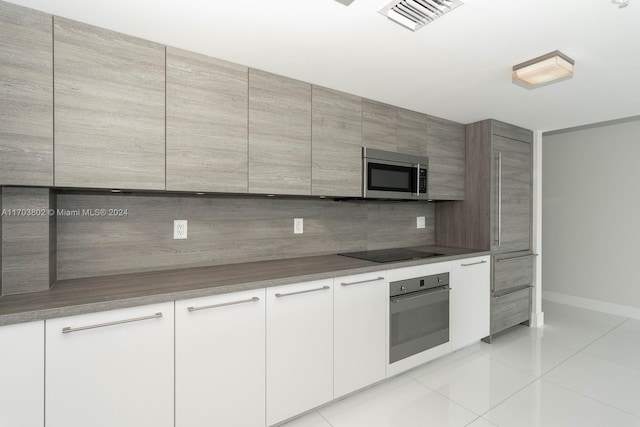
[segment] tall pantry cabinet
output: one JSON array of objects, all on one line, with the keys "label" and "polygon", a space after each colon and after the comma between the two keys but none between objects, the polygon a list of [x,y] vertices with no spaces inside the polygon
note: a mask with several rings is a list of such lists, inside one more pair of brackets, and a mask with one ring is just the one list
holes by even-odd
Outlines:
[{"label": "tall pantry cabinet", "polygon": [[517,324],[529,321],[531,309],[531,288],[533,284],[534,255],[531,251],[532,233],[532,155],[533,133],[525,129],[494,120],[486,120],[466,126],[466,197],[464,201],[440,203],[436,205],[435,230],[437,244],[492,250],[491,336]]}]

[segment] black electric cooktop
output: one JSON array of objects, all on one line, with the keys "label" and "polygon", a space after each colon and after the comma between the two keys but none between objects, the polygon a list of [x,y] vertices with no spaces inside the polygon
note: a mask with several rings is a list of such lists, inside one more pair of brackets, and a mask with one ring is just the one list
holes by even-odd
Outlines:
[{"label": "black electric cooktop", "polygon": [[380,263],[394,262],[401,261],[425,258],[443,255],[439,253],[426,252],[409,249],[398,248],[396,249],[386,249],[365,251],[345,253],[338,254],[338,255],[360,259]]}]

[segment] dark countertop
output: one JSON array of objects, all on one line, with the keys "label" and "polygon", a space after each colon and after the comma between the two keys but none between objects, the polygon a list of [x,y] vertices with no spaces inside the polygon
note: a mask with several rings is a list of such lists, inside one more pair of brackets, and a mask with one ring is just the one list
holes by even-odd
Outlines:
[{"label": "dark countertop", "polygon": [[443,256],[390,263],[378,263],[335,255],[316,256],[244,263],[137,273],[58,281],[53,288],[47,291],[0,297],[0,326],[5,325],[100,311],[157,303],[302,282],[446,261],[491,254],[487,251],[439,246],[421,246],[410,248],[421,251],[443,253]]}]

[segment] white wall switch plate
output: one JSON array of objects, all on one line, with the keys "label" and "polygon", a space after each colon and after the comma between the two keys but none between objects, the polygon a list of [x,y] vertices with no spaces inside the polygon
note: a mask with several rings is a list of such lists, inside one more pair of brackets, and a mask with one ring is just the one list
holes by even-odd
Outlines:
[{"label": "white wall switch plate", "polygon": [[417,228],[420,229],[424,229],[426,225],[425,222],[425,216],[418,216],[417,219]]},{"label": "white wall switch plate", "polygon": [[174,239],[187,239],[187,220],[174,220]]},{"label": "white wall switch plate", "polygon": [[303,234],[303,218],[294,218],[294,234]]}]

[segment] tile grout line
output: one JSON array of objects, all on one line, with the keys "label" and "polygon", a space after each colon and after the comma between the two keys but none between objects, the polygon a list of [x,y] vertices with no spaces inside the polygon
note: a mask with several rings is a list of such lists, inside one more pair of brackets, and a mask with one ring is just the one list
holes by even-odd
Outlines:
[{"label": "tile grout line", "polygon": [[549,374],[565,363],[570,359],[581,353],[594,358],[598,360],[608,362],[613,364],[631,369],[633,368],[592,355],[588,353],[584,352],[587,348],[599,340],[612,332],[630,319],[631,318],[626,318],[622,322],[612,328],[580,349],[576,353],[559,364],[550,370],[541,377],[540,380],[559,387],[565,390],[579,395],[609,407],[631,415],[640,419],[639,415],[631,413],[626,410],[601,401],[592,397],[545,378]]},{"label": "tile grout line", "polygon": [[524,370],[507,364],[501,361],[496,360],[492,358],[490,354],[486,354],[485,357],[488,357],[491,361],[499,364],[503,366],[508,368],[513,369],[521,373],[535,377],[537,379],[542,377],[542,375],[533,374],[530,372],[524,371]]},{"label": "tile grout line", "polygon": [[[494,362],[524,374],[529,375],[535,378],[526,384],[515,391],[494,405],[493,405],[486,411],[481,414],[479,414],[465,406],[461,403],[445,395],[437,390],[430,387],[416,379],[407,375],[410,378],[427,388],[435,392],[444,397],[448,400],[455,403],[465,409],[475,414],[479,417],[482,417],[494,409],[508,400],[516,394],[520,392],[542,378],[542,376],[537,376],[532,374],[510,366],[503,363],[495,360],[491,358],[489,354],[485,354],[480,357],[486,358]],[[481,350],[473,351],[469,356],[477,353]],[[459,360],[464,360],[467,356]],[[442,369],[446,368],[445,365]]]},{"label": "tile grout line", "polygon": [[635,371],[640,371],[640,368],[627,365],[626,365],[622,363],[607,359],[605,359],[596,355],[586,352],[584,354],[590,357],[592,357],[601,361],[605,362],[610,363],[617,366]]},{"label": "tile grout line", "polygon": [[[491,358],[491,354],[486,354],[491,360],[498,363],[516,370],[522,373],[535,376],[540,379],[545,375],[558,366],[577,354],[583,350],[575,350],[568,347],[562,347],[573,352],[571,355],[564,359],[555,366],[548,371],[539,375],[528,372],[523,369],[513,366],[501,361]],[[562,346],[562,345],[555,341],[551,340],[551,344]],[[523,337],[523,339],[530,339],[530,337]]]},{"label": "tile grout line", "polygon": [[[573,353],[559,364],[546,373],[538,375],[527,372],[494,359],[489,354],[479,355],[485,357],[496,363],[518,371],[524,374],[530,375],[536,378],[506,397],[486,411],[481,414],[478,414],[455,400],[444,395],[437,390],[428,386],[406,372],[400,375],[406,377],[428,390],[436,392],[439,395],[477,416],[468,425],[472,424],[480,419],[489,423],[494,424],[489,420],[483,417],[537,381],[543,381],[548,384],[555,385],[571,393],[574,393],[613,409],[620,411],[636,418],[640,418],[640,416],[606,403],[599,400],[550,381],[544,378],[547,374],[578,354],[581,353],[590,356],[590,354],[584,352],[585,349],[594,343],[617,329],[629,319],[626,319],[614,327],[603,333],[595,339],[587,344],[583,347],[576,350],[571,349]],[[463,360],[472,355],[477,355],[482,349],[478,349],[458,360],[459,361]],[[597,359],[606,361],[614,364],[632,369],[631,367],[594,356],[593,357]],[[333,426],[319,411],[315,411],[330,425]],[[437,371],[446,368],[449,364],[438,369]],[[452,363],[458,362],[454,360]]]},{"label": "tile grout line", "polygon": [[418,380],[403,373],[404,374],[401,374],[417,383],[427,389],[433,392],[446,399],[447,401],[452,402],[460,407],[477,416],[477,417],[481,417],[482,415],[477,414],[476,412],[470,409],[459,402],[445,395],[436,389],[434,389],[421,382]]},{"label": "tile grout line", "polygon": [[503,404],[510,399],[537,381],[541,380],[540,376],[536,378],[517,390],[505,398],[489,408],[489,409],[482,414],[481,413],[480,417],[484,417],[487,414],[495,409],[499,406]]},{"label": "tile grout line", "polygon": [[[488,410],[479,415],[479,417],[482,417],[517,394],[537,381],[541,379],[541,376],[537,376],[534,374],[529,373],[505,364],[499,361],[492,359],[489,354],[481,356],[487,358],[493,362],[504,366],[508,368],[513,369],[521,373],[532,376],[535,378],[526,384],[504,398],[497,403],[492,405]],[[457,403],[455,400],[449,399]]]},{"label": "tile grout line", "polygon": [[[491,408],[483,413],[480,417],[483,417],[487,414],[506,402],[506,401],[510,399],[537,381],[542,381],[543,377],[549,373],[549,372],[562,364],[583,350],[577,350],[577,351],[561,362],[556,366],[551,369],[545,373],[540,375],[532,374],[523,370],[506,364],[502,362],[496,360],[490,357],[490,354],[485,355],[494,362],[495,362],[518,371],[530,375],[532,375],[536,378],[524,386],[514,392],[507,397],[491,407]],[[522,337],[528,339],[531,337]],[[600,337],[595,340],[602,338]]]},{"label": "tile grout line", "polygon": [[498,426],[492,422],[491,422],[485,418],[481,417],[483,416],[479,416],[473,420],[469,423],[464,426],[467,427],[468,427],[475,423],[476,421],[481,420],[487,422],[492,426]]},{"label": "tile grout line", "polygon": [[[570,359],[583,352],[588,347],[606,335],[610,333],[619,326],[627,320],[625,320],[618,325],[611,329],[571,355],[545,373],[536,377],[536,379],[532,381],[492,407],[480,416],[483,417],[490,412],[531,385],[538,380],[543,381],[543,380],[551,384],[558,385],[554,382],[547,380],[543,378],[551,372],[567,362]],[[517,370],[520,372],[524,372],[524,371],[495,360],[491,359],[493,361]],[[597,400],[585,395],[582,395],[603,404],[616,409],[620,409]],[[567,388],[562,386],[562,388],[576,393],[581,395],[583,394]],[[486,356],[490,358],[490,354]],[[636,416],[638,415],[630,414]]]},{"label": "tile grout line", "polygon": [[[541,376],[541,378],[545,376],[546,376],[559,367],[564,364],[569,360],[574,357],[578,354],[582,352],[587,348],[599,340],[613,331],[613,330],[617,328],[617,326],[605,332],[578,350],[571,356],[560,363],[551,369]],[[587,354],[589,353],[584,353]]]},{"label": "tile grout line", "polygon": [[317,414],[318,412],[318,414],[329,426],[334,427],[332,423],[325,417],[319,412],[321,411],[316,411]]},{"label": "tile grout line", "polygon": [[599,403],[603,405],[625,413],[633,416],[640,419],[640,415],[634,414],[626,410],[612,405],[601,401],[591,396],[586,395],[581,392],[571,389],[565,386],[551,381],[543,378],[540,380],[547,383],[558,387],[569,392],[573,393],[588,399]]}]

